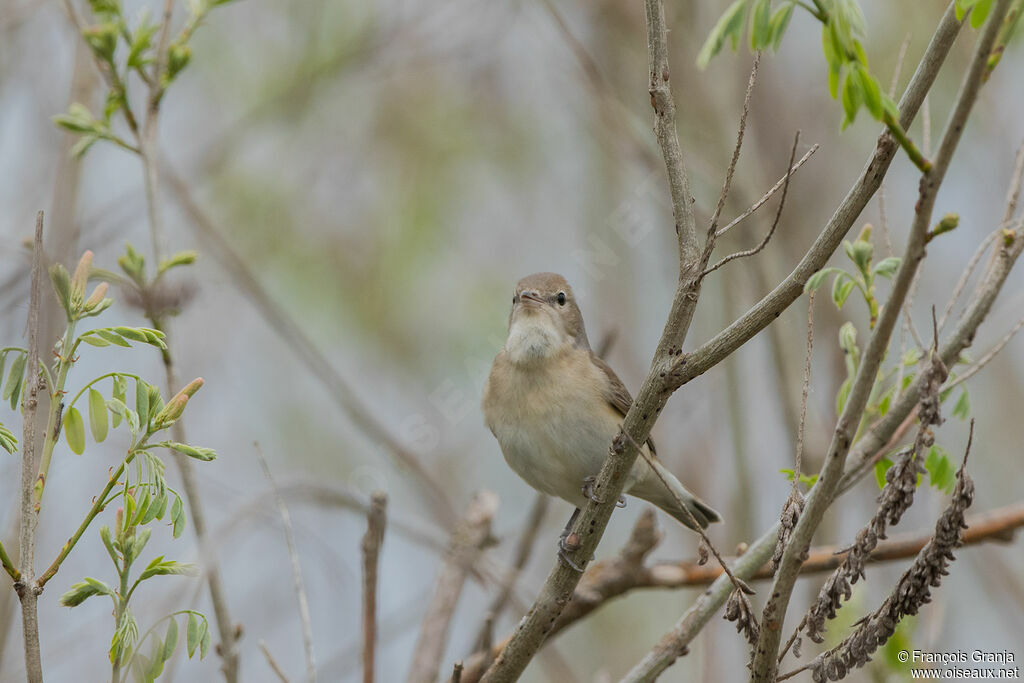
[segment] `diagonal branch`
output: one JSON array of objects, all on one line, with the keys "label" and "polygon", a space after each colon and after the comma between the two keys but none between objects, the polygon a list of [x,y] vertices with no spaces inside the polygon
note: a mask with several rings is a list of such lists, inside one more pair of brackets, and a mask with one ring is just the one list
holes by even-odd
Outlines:
[{"label": "diagonal branch", "polygon": [[817,482],[808,495],[807,502],[783,555],[769,599],[764,608],[760,636],[754,650],[751,672],[751,683],[773,683],[777,677],[778,656],[782,626],[799,569],[812,537],[830,504],[842,477],[845,462],[876,379],[876,374],[889,345],[890,338],[913,280],[924,257],[935,200],[982,84],[982,73],[1001,21],[1009,6],[1010,0],[998,0],[975,49],[974,56],[966,74],[934,161],[922,174],[915,214],[900,268],[893,283],[890,295],[864,353],[844,409],[838,421]]},{"label": "diagonal branch", "polygon": [[463,587],[472,567],[490,538],[491,524],[498,507],[498,498],[493,492],[483,491],[475,495],[452,535],[447,555],[421,625],[420,633],[413,653],[411,666],[407,679],[408,683],[433,683],[437,679],[452,618]]}]

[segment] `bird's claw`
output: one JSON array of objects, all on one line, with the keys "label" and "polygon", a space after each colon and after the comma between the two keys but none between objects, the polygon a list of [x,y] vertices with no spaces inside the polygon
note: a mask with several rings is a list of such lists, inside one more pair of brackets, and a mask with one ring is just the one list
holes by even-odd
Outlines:
[{"label": "bird's claw", "polygon": [[558,557],[577,573],[584,573],[584,568],[575,563],[568,554],[577,551],[580,546],[578,534],[572,533],[563,533],[560,537],[558,543]]},{"label": "bird's claw", "polygon": [[[588,476],[583,481],[581,488],[581,492],[585,497],[594,502],[600,504],[605,501],[601,498],[597,497],[594,492],[594,485],[596,481],[596,476]],[[620,495],[616,503],[616,508],[622,508],[626,507],[626,501],[624,496]]]}]

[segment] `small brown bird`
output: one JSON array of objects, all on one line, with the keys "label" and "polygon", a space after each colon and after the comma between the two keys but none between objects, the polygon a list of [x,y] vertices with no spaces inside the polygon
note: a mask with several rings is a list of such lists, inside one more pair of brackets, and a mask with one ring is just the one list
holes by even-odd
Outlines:
[{"label": "small brown bird", "polygon": [[[569,283],[557,273],[537,273],[519,280],[514,291],[507,342],[496,357],[484,389],[482,405],[486,424],[498,441],[508,465],[537,491],[563,498],[580,509],[590,494],[590,487],[607,454],[633,398],[613,370],[591,350],[580,311]],[[654,504],[687,526],[694,529],[694,519],[702,528],[721,519],[718,513],[684,488],[677,478],[656,459],[653,441],[648,440],[630,472],[624,491]]]}]

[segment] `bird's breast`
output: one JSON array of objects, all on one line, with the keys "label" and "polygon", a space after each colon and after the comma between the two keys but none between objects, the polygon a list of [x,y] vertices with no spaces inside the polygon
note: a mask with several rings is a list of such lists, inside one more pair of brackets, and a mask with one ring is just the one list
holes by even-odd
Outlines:
[{"label": "bird's breast", "polygon": [[606,401],[602,390],[603,374],[590,360],[588,351],[572,350],[537,366],[525,369],[511,362],[502,351],[496,359],[485,390],[483,405],[486,423],[497,439],[508,464],[534,488],[567,499],[577,498],[583,478],[597,473],[617,428],[616,413]]}]

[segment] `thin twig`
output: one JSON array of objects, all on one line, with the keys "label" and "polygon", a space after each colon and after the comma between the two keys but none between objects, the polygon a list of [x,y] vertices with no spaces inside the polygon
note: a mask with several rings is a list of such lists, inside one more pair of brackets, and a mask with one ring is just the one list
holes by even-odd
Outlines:
[{"label": "thin twig", "polygon": [[35,581],[34,560],[38,517],[34,497],[34,488],[36,480],[36,423],[35,418],[41,382],[39,370],[39,332],[44,266],[43,235],[43,212],[39,211],[36,217],[34,237],[29,311],[27,324],[28,332],[28,349],[24,388],[21,402],[23,421],[21,482],[21,515],[19,541],[19,577],[15,585],[22,609],[26,678],[29,683],[42,683],[43,679],[40,649],[37,602],[41,590]]},{"label": "thin twig", "polygon": [[[725,573],[733,584],[735,589],[745,594],[754,594],[753,590],[743,581],[735,576],[724,560],[721,554],[705,533],[701,525],[681,498],[668,483],[659,468],[652,462],[650,454],[637,444],[633,444],[640,452],[643,459],[665,488],[671,495],[681,510],[683,510],[691,523],[692,529],[698,533],[702,541],[702,545],[710,551]],[[631,438],[623,431],[627,438]]]},{"label": "thin twig", "polygon": [[549,506],[550,498],[546,494],[538,493],[528,514],[516,543],[511,566],[501,580],[498,591],[485,613],[485,618],[478,631],[474,642],[479,643],[485,639],[487,631],[493,630],[494,621],[498,619],[507,606],[515,585],[532,553],[537,535]]},{"label": "thin twig", "polygon": [[716,237],[721,237],[734,227],[743,221],[755,212],[768,201],[776,192],[780,190],[787,181],[790,175],[794,173],[819,149],[820,145],[815,143],[776,183],[753,204],[742,213],[725,226],[716,232]]},{"label": "thin twig", "polygon": [[281,519],[290,560],[294,587],[298,603],[302,631],[308,683],[316,683],[316,669],[314,652],[312,627],[307,594],[305,587],[301,566],[295,541],[294,532],[289,511],[284,499],[278,490],[274,478],[258,444],[256,444],[256,452],[264,473],[270,485]]},{"label": "thin twig", "polygon": [[379,555],[385,532],[387,496],[382,492],[374,492],[371,496],[370,509],[367,516],[367,530],[362,540],[361,547],[363,562],[363,677],[364,683],[373,683],[375,676],[375,662],[377,631],[377,592]]},{"label": "thin twig", "polygon": [[970,278],[984,254],[992,243],[999,235],[1001,231],[997,229],[993,231],[981,242],[962,273],[955,286],[950,296],[946,306],[938,322],[939,331],[942,331],[953,309],[958,301]]},{"label": "thin twig", "polygon": [[1008,190],[1003,220],[1004,224],[1008,223],[1014,216],[1024,182],[1024,143],[1022,143],[1018,149],[1016,156],[1014,173]]},{"label": "thin twig", "polygon": [[282,683],[289,683],[289,680],[272,655],[263,640],[260,640],[258,646],[265,658],[268,664],[281,682]]},{"label": "thin twig", "polygon": [[498,498],[493,492],[481,491],[475,495],[452,535],[447,556],[436,583],[435,590],[426,611],[411,661],[411,666],[407,679],[408,683],[434,683],[437,679],[452,618],[470,568],[476,561],[490,537],[491,524],[498,507]]},{"label": "thin twig", "polygon": [[769,231],[758,245],[754,248],[733,253],[723,258],[713,265],[705,268],[701,275],[703,277],[720,268],[730,261],[757,254],[765,248],[776,230],[780,220],[788,192],[789,181],[793,172],[793,163],[795,159],[795,153],[799,142],[800,132],[796,132],[788,165],[789,170],[784,179],[781,196],[773,222]]},{"label": "thin twig", "polygon": [[[894,253],[887,219],[886,204],[886,188],[884,183],[879,187],[878,198],[881,231],[887,254],[890,256]],[[905,58],[912,35],[908,32],[905,36],[898,53],[888,92],[889,97],[894,98]]]},{"label": "thin twig", "polygon": [[806,354],[801,399],[800,417],[797,438],[792,494],[797,494],[799,479],[802,472],[802,458],[804,443],[807,407],[809,393],[812,361],[812,356],[814,335],[813,318],[814,292],[809,293],[808,310]]},{"label": "thin twig", "polygon": [[736,141],[716,208],[709,224],[705,247],[705,262],[709,259],[711,250],[713,250],[717,235],[718,222],[727,199],[743,142],[753,89],[756,81],[761,54],[759,50],[755,55],[743,101],[742,110],[737,132]]},{"label": "thin twig", "polygon": [[1021,328],[1024,327],[1024,316],[1015,323],[1015,324],[993,347],[974,363],[962,374],[946,383],[943,387],[944,391],[951,389],[971,378],[987,365],[1006,345]]}]

